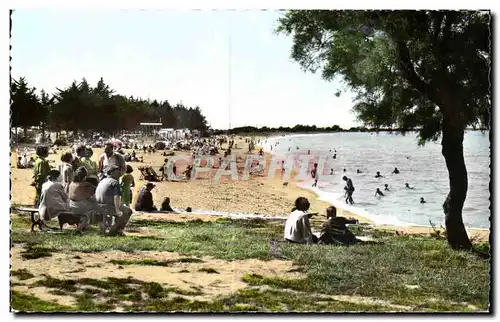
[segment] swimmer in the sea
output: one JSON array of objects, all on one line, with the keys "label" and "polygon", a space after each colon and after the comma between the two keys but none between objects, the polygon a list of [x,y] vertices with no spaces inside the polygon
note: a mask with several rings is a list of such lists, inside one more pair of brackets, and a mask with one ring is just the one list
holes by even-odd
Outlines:
[{"label": "swimmer in the sea", "polygon": [[408,189],[414,189],[414,187],[412,187],[408,184],[410,183],[405,183],[405,187]]},{"label": "swimmer in the sea", "polygon": [[344,167],[343,172],[346,172],[346,169]]},{"label": "swimmer in the sea", "polygon": [[388,185],[388,184],[383,185],[385,186],[384,191],[390,191]]},{"label": "swimmer in the sea", "polygon": [[336,154],[334,154],[333,157],[333,159],[336,159]]},{"label": "swimmer in the sea", "polygon": [[358,169],[357,168],[357,173],[360,174],[363,172],[361,171]]},{"label": "swimmer in the sea", "polygon": [[378,187],[375,193],[375,196],[379,195],[380,196],[384,196],[384,195],[380,189]]},{"label": "swimmer in the sea", "polygon": [[291,148],[289,146],[288,150],[290,153]]},{"label": "swimmer in the sea", "polygon": [[397,167],[393,170],[392,174],[399,174],[400,172],[397,168]]},{"label": "swimmer in the sea", "polygon": [[384,177],[379,173],[381,172],[377,172],[375,178],[379,178]]},{"label": "swimmer in the sea", "polygon": [[426,202],[422,196],[420,199],[420,203],[422,204],[426,203]]},{"label": "swimmer in the sea", "polygon": [[333,175],[333,171],[334,171],[332,167],[330,174],[331,175]]}]

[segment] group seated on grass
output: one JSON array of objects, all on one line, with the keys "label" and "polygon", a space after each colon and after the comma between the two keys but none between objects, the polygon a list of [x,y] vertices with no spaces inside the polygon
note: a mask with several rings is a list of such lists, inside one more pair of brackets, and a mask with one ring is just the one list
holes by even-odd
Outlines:
[{"label": "group seated on grass", "polygon": [[[39,146],[36,150],[37,156],[34,167],[33,185],[36,191],[35,204],[40,216],[39,226],[43,231],[51,228],[44,223],[58,217],[61,230],[65,223],[77,225],[76,232],[81,233],[91,225],[99,225],[101,234],[107,234],[112,236],[121,235],[132,214],[130,206],[132,199],[132,188],[135,184],[132,174],[133,170],[131,166],[126,164],[121,155],[113,151],[113,147],[108,144],[104,153],[100,156],[98,165],[90,159],[92,152],[89,148],[82,146],[75,148],[76,156],[69,152],[63,153],[58,169],[52,169],[47,160],[48,150],[47,146]],[[151,190],[155,184],[149,183],[141,189],[135,209],[146,211],[156,211],[152,199]],[[162,210],[173,211],[170,205],[170,199],[166,198],[162,205]]]},{"label": "group seated on grass", "polygon": [[291,243],[304,244],[323,244],[350,245],[362,242],[347,228],[346,224],[355,224],[359,222],[354,219],[348,219],[344,217],[337,217],[337,209],[333,206],[328,207],[326,211],[327,220],[323,224],[319,237],[312,232],[309,218],[318,214],[308,212],[310,204],[307,198],[300,197],[295,200],[295,206],[285,222],[284,235],[285,240]]}]

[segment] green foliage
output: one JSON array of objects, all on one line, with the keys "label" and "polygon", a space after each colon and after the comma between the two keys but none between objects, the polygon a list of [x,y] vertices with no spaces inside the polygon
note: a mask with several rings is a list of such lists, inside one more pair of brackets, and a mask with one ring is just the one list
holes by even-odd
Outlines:
[{"label": "green foliage", "polygon": [[490,58],[490,15],[484,12],[472,11],[359,11],[291,10],[280,19],[277,31],[293,36],[292,58],[306,70],[314,72],[321,70],[323,78],[329,81],[339,76],[346,85],[357,93],[354,109],[360,121],[372,127],[420,128],[419,135],[423,142],[438,139],[443,121],[443,113],[460,115],[453,122],[462,129],[468,126],[484,129],[489,128],[491,99],[489,78]]},{"label": "green foliage", "polygon": [[12,126],[21,127],[40,126],[43,132],[48,129],[58,132],[66,129],[75,132],[82,131],[89,132],[93,131],[112,132],[126,130],[136,130],[141,122],[162,122],[164,127],[179,128],[188,128],[200,130],[202,134],[208,130],[207,122],[199,107],[186,107],[180,104],[172,107],[168,101],[160,102],[125,96],[116,93],[101,79],[94,88],[83,78],[80,82],[74,81],[66,88],[58,89],[54,95],[50,97],[43,89],[39,97],[35,92],[35,88],[30,88],[25,77],[11,83],[11,110]]}]

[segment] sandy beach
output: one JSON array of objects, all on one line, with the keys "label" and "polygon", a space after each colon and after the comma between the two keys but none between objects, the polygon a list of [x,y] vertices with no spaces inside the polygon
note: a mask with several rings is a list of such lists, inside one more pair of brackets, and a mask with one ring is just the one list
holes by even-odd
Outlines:
[{"label": "sandy beach", "polygon": [[[172,208],[183,210],[190,206],[194,213],[181,215],[169,214],[140,214],[149,218],[166,218],[180,220],[198,219],[209,220],[217,217],[212,216],[196,214],[196,210],[252,214],[273,217],[286,217],[293,206],[295,199],[300,196],[307,197],[311,203],[311,212],[318,212],[318,216],[313,217],[312,224],[315,229],[319,229],[325,218],[326,208],[330,205],[326,202],[317,200],[317,195],[313,192],[297,186],[294,172],[286,185],[277,170],[273,179],[268,179],[268,173],[271,154],[265,153],[266,165],[263,174],[250,175],[248,180],[232,180],[230,176],[221,176],[220,180],[213,180],[218,169],[198,174],[195,180],[177,182],[165,181],[157,182],[153,194],[155,204],[159,207],[166,196],[170,197]],[[34,201],[35,189],[29,185],[32,179],[32,169],[16,169],[17,154],[14,150],[11,155],[11,203],[22,205],[32,205]],[[162,155],[163,151],[143,154],[141,150],[135,152],[144,156],[144,163],[132,162],[128,163],[135,169],[133,173],[136,184],[134,190],[134,201],[139,189],[147,182],[140,179],[139,166],[151,166],[158,172],[166,157]],[[233,153],[236,158],[239,178],[243,178],[243,170],[248,151],[243,137],[237,137],[235,141],[237,148],[233,148]],[[431,227],[400,227],[384,225],[379,225],[380,229],[395,230],[405,234],[427,234],[433,231]],[[490,231],[481,229],[470,229],[468,235],[480,240],[488,240]],[[340,209],[337,215],[359,219],[360,223],[373,224],[370,220],[344,210]],[[50,154],[47,160],[52,160],[51,165],[54,166],[60,163],[60,157],[65,148],[58,149],[56,154]],[[96,162],[103,149],[94,149],[93,158]],[[186,169],[186,164],[179,163],[177,172],[181,173]],[[190,156],[189,152],[175,151],[176,156]],[[257,155],[258,147],[252,154]]]}]

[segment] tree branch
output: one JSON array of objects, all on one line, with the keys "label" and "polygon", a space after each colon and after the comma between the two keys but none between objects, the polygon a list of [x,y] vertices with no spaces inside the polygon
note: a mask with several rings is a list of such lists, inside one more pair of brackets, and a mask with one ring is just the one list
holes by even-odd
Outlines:
[{"label": "tree branch", "polygon": [[409,50],[405,42],[400,39],[395,40],[396,47],[399,57],[398,66],[402,73],[404,78],[416,89],[431,101],[437,104],[438,102],[435,98],[434,90],[425,82],[418,76],[416,72],[410,56]]}]

